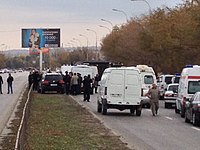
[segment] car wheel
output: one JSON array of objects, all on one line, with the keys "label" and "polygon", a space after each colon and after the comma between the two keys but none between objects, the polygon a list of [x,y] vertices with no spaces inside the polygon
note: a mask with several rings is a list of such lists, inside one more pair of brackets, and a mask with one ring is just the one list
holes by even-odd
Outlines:
[{"label": "car wheel", "polygon": [[136,109],[136,116],[141,116],[141,109],[142,108],[138,107]]},{"label": "car wheel", "polygon": [[97,103],[97,112],[101,113],[102,111],[102,104],[100,104],[99,100]]},{"label": "car wheel", "polygon": [[194,112],[192,115],[192,124],[195,126],[199,125],[198,124],[196,117],[196,114]]},{"label": "car wheel", "polygon": [[103,100],[102,107],[102,114],[105,115],[107,114],[107,104],[106,100]]},{"label": "car wheel", "polygon": [[130,111],[131,114],[134,114],[135,113],[135,109],[133,108],[131,108]]}]

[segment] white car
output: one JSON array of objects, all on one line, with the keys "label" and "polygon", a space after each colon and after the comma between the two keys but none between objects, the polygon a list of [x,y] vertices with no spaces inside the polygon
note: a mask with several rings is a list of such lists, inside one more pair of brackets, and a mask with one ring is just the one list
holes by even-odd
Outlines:
[{"label": "white car", "polygon": [[178,92],[178,88],[179,84],[175,83],[174,84],[170,84],[167,86],[167,90],[165,91],[164,98],[164,102],[165,108],[168,108],[173,106],[174,105],[175,107],[177,94]]}]

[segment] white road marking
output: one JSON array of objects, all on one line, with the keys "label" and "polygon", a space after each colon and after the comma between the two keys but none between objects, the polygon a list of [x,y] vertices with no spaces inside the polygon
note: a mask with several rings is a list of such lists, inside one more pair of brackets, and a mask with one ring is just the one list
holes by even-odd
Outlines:
[{"label": "white road marking", "polygon": [[191,127],[191,128],[196,130],[199,131],[200,131],[200,128],[195,127]]},{"label": "white road marking", "polygon": [[145,110],[150,112],[152,110],[149,109],[147,109]]},{"label": "white road marking", "polygon": [[164,118],[171,120],[173,120],[173,118],[165,116],[167,117]]}]

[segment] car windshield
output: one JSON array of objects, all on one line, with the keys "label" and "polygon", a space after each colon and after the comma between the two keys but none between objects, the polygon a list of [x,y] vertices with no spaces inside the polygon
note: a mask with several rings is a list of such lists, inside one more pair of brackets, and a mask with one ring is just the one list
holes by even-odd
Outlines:
[{"label": "car windshield", "polygon": [[145,75],[144,78],[144,83],[147,84],[153,84],[154,80],[153,81],[153,76],[149,75]]},{"label": "car windshield", "polygon": [[176,78],[175,76],[174,83],[179,83],[180,77],[177,76]]},{"label": "car windshield", "polygon": [[52,81],[57,81],[62,80],[62,76],[60,75],[46,75],[45,78],[45,80]]},{"label": "car windshield", "polygon": [[196,92],[200,91],[200,82],[198,81],[189,81],[188,88],[188,94],[195,94]]},{"label": "car windshield", "polygon": [[165,77],[165,82],[168,84],[172,83],[172,77]]},{"label": "car windshield", "polygon": [[168,89],[168,91],[174,91],[172,92],[177,93],[178,89],[178,85],[170,85]]}]

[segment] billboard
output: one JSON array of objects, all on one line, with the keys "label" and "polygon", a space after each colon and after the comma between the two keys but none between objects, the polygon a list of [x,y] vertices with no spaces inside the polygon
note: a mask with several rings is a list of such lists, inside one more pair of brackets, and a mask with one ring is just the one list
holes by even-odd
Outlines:
[{"label": "billboard", "polygon": [[60,29],[56,28],[52,29],[31,28],[29,29],[22,29],[22,48],[31,48],[29,49],[35,52],[41,48],[47,48],[60,47]]}]

